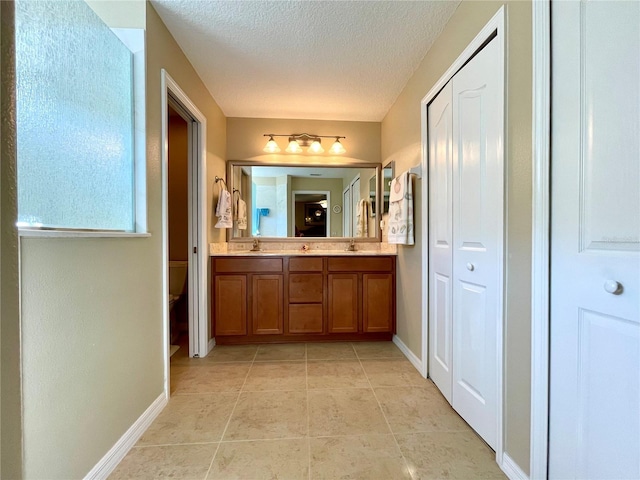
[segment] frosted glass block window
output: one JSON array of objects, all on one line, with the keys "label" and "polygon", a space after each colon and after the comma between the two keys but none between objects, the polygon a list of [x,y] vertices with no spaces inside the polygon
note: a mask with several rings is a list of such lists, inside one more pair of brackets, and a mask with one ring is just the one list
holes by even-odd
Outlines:
[{"label": "frosted glass block window", "polygon": [[134,231],[133,69],[131,52],[84,1],[58,1],[16,0],[17,137],[19,226]]}]

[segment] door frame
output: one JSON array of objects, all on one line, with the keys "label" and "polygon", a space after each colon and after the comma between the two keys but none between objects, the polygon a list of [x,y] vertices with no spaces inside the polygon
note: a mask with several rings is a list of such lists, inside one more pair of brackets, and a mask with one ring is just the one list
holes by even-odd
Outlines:
[{"label": "door frame", "polygon": [[328,238],[331,236],[330,225],[330,216],[332,212],[331,207],[331,192],[323,190],[291,190],[292,224],[292,234],[295,238],[295,213],[296,203],[295,198],[296,194],[322,194],[326,195],[327,204],[326,227],[326,237],[308,237],[311,238]]},{"label": "door frame", "polygon": [[533,75],[532,94],[533,124],[533,142],[532,241],[531,367],[531,413],[530,436],[530,479],[548,478],[549,395],[549,379],[550,273],[550,174],[551,160],[550,156],[551,92],[551,0],[539,0],[532,2],[532,19]]},{"label": "door frame", "polygon": [[[189,187],[189,234],[191,255],[189,259],[189,299],[189,356],[206,356],[210,350],[207,336],[208,326],[207,301],[207,250],[206,183],[206,118],[164,68],[161,72],[162,166],[162,219],[163,311],[163,341],[165,361],[165,387],[167,395],[169,391],[169,319],[168,296],[169,278],[168,261],[168,120],[169,94],[180,103],[182,108],[194,119],[190,149],[189,166],[190,170]],[[193,192],[193,180],[197,178],[198,188]],[[198,267],[196,275],[192,267],[195,261]],[[198,251],[193,252],[192,247]],[[195,204],[197,208],[191,208]]]},{"label": "door frame", "polygon": [[[506,169],[505,156],[507,140],[506,134],[507,116],[507,81],[505,56],[506,47],[505,8],[501,6],[497,12],[480,31],[453,63],[433,86],[421,101],[421,167],[423,172],[421,185],[422,205],[422,212],[429,212],[429,169],[428,106],[441,90],[454,76],[475,54],[492,35],[497,31],[497,37],[494,41],[498,42],[502,62],[503,122],[502,134],[503,138],[502,153],[503,169]],[[503,420],[504,388],[503,384],[504,362],[504,230],[506,208],[503,208],[503,228],[499,242],[499,248],[502,253],[498,270],[500,274],[499,282],[502,288],[498,290],[498,314],[502,321],[497,324],[497,397],[497,426],[496,461],[502,468],[504,452],[503,443],[504,437]],[[422,338],[421,367],[420,372],[424,378],[428,378],[428,315],[429,270],[428,257],[429,225],[425,220],[422,224],[422,290],[427,293],[422,295]]]}]

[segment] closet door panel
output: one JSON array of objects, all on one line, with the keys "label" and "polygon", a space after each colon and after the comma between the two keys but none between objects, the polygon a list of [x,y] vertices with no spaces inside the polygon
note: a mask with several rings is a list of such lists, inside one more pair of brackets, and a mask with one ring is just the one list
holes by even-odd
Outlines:
[{"label": "closet door panel", "polygon": [[483,438],[495,450],[497,441],[498,363],[498,327],[501,321],[501,265],[503,225],[503,97],[501,49],[497,40],[493,40],[478,53],[452,80],[453,140],[453,293],[453,407]]},{"label": "closet door panel", "polygon": [[455,203],[457,207],[456,212],[456,247],[461,250],[486,251],[486,237],[492,233],[486,231],[489,216],[487,210],[488,195],[487,184],[491,179],[487,178],[487,148],[485,136],[487,128],[487,123],[491,121],[491,115],[486,110],[487,84],[456,92],[457,126],[457,139],[462,140],[457,146],[457,154],[456,177],[457,183]]},{"label": "closet door panel", "polygon": [[452,291],[451,287],[452,265],[452,216],[453,212],[452,197],[452,86],[450,81],[428,107],[429,167],[429,343],[429,375],[448,401],[452,403]]}]

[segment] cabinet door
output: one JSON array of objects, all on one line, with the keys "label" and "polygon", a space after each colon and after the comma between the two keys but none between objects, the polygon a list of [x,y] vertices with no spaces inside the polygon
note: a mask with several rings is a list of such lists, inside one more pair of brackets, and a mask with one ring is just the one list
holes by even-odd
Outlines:
[{"label": "cabinet door", "polygon": [[323,333],[323,308],[322,304],[289,304],[288,333],[297,334]]},{"label": "cabinet door", "polygon": [[343,333],[358,332],[358,274],[328,274],[328,333]]},{"label": "cabinet door", "polygon": [[283,305],[284,301],[283,290],[283,275],[252,275],[252,334],[283,334]]},{"label": "cabinet door", "polygon": [[364,332],[391,332],[393,324],[393,278],[392,274],[363,274],[363,328]]},{"label": "cabinet door", "polygon": [[214,333],[217,336],[234,335],[247,335],[247,279],[246,275],[220,275],[215,277],[214,284]]}]

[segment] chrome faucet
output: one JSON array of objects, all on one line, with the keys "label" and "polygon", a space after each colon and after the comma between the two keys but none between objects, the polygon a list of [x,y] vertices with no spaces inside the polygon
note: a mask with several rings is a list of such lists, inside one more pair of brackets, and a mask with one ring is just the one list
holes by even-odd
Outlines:
[{"label": "chrome faucet", "polygon": [[253,245],[251,250],[249,251],[255,251],[253,252],[260,251],[261,251],[260,244],[259,240],[258,239],[254,239],[253,241]]},{"label": "chrome faucet", "polygon": [[349,245],[345,250],[345,251],[349,251],[354,252],[356,251],[355,244],[355,243],[354,239],[351,239]]}]

